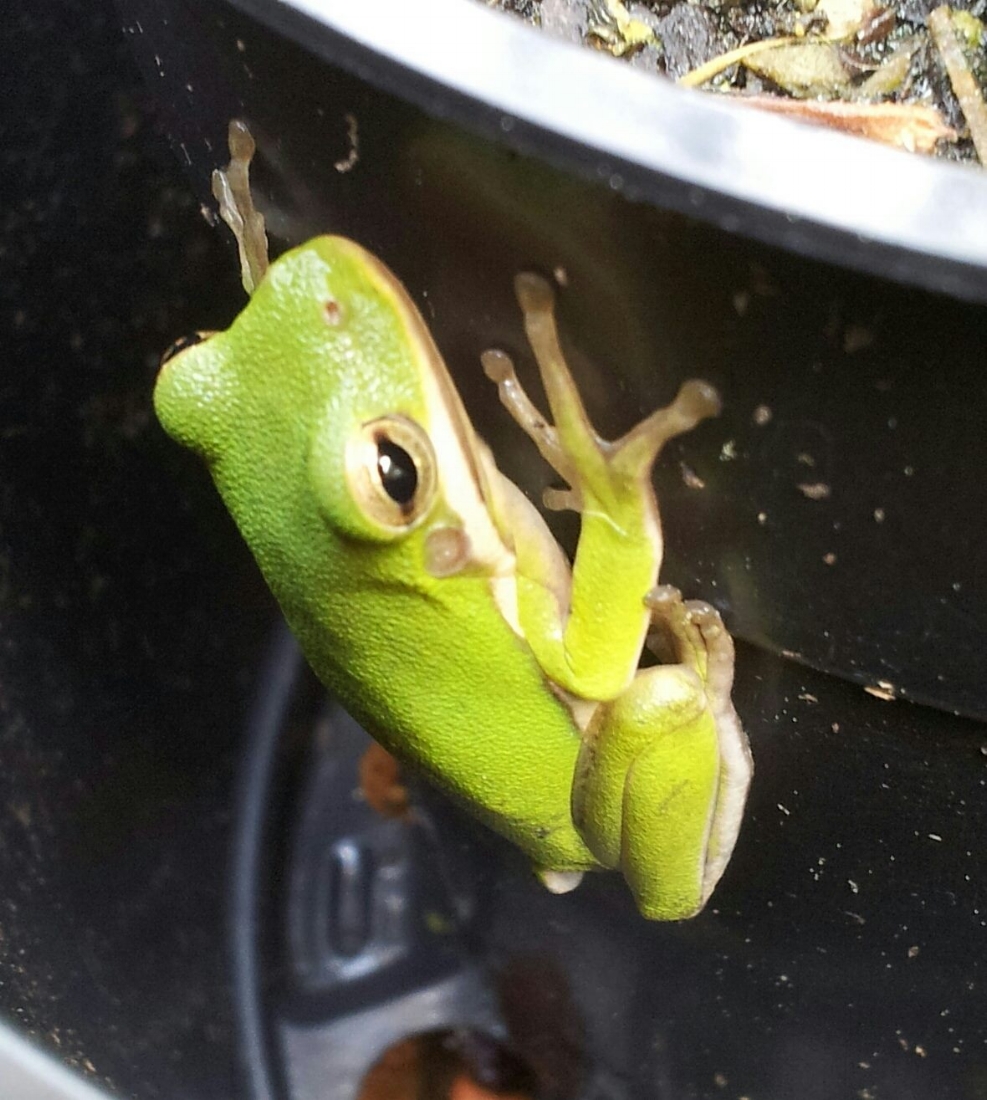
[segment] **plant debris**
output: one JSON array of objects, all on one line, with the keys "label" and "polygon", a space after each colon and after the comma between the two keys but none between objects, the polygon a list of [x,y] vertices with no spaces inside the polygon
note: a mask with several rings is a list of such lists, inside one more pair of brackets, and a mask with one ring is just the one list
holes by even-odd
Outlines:
[{"label": "plant debris", "polygon": [[930,13],[928,21],[930,31],[940,53],[954,92],[969,126],[972,141],[982,164],[987,162],[987,114],[982,91],[966,58],[954,25],[958,23],[964,30],[968,43],[980,51],[980,61],[983,66],[984,27],[969,12],[953,11],[942,5]]},{"label": "plant debris", "polygon": [[845,94],[851,83],[851,73],[843,63],[837,45],[829,40],[810,41],[786,45],[745,57],[743,63],[754,72],[765,78],[790,95],[797,98],[822,97]]},{"label": "plant debris", "polygon": [[646,22],[632,16],[621,0],[598,0],[590,6],[590,18],[588,24],[588,33],[599,41],[615,56],[619,56],[655,40],[654,29]]},{"label": "plant debris", "polygon": [[841,101],[803,101],[772,96],[745,96],[736,98],[745,104],[872,139],[913,152],[930,153],[934,151],[939,140],[956,141],[958,136],[935,108],[913,103],[857,103]]},{"label": "plant debris", "polygon": [[613,55],[634,66],[740,103],[885,143],[901,149],[953,159],[987,163],[987,106],[983,95],[987,77],[987,0],[960,0],[964,8],[932,7],[934,0],[552,0],[487,0],[488,5],[515,13],[551,33]]}]

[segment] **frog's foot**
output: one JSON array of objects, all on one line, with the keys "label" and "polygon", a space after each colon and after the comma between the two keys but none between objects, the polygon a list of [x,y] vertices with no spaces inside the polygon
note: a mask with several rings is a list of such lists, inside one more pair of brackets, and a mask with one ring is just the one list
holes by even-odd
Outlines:
[{"label": "frog's foot", "polygon": [[498,349],[491,349],[481,353],[481,363],[488,378],[496,383],[501,401],[515,420],[535,443],[545,460],[557,471],[564,462],[564,453],[559,442],[556,430],[528,397],[517,377],[513,361],[506,353]]},{"label": "frog's foot", "polygon": [[647,638],[647,647],[665,663],[682,663],[696,671],[705,684],[707,696],[714,705],[722,700],[729,702],[733,681],[735,656],[733,642],[718,611],[709,602],[698,600],[684,600],[679,590],[672,585],[658,585],[645,596],[645,603],[652,613],[653,632]]},{"label": "frog's foot", "polygon": [[666,442],[720,411],[720,399],[713,386],[693,379],[684,383],[672,404],[653,413],[620,439],[612,442],[601,439],[593,428],[561,350],[554,312],[555,299],[551,284],[534,273],[520,273],[515,280],[515,291],[524,316],[527,336],[536,358],[554,422],[550,423],[522,389],[509,356],[499,351],[487,351],[482,358],[486,374],[497,383],[503,404],[538,447],[544,458],[571,487],[568,491],[549,490],[545,496],[546,508],[603,511],[612,516],[616,510],[613,499],[626,494],[626,485],[650,477],[651,467]]},{"label": "frog's foot", "polygon": [[547,890],[554,894],[564,894],[575,890],[581,882],[584,875],[584,871],[556,871],[536,868],[535,873]]},{"label": "frog's foot", "polygon": [[249,184],[249,167],[256,150],[256,144],[246,124],[239,120],[231,120],[228,129],[228,141],[231,160],[226,169],[215,169],[212,176],[212,191],[219,205],[219,213],[236,237],[240,261],[242,283],[248,295],[252,294],[263,278],[269,265],[268,246],[264,218],[254,205]]},{"label": "frog's foot", "polygon": [[748,742],[731,699],[735,657],[733,641],[718,611],[704,600],[683,600],[680,592],[672,586],[655,587],[644,600],[652,612],[654,624],[665,628],[659,636],[649,635],[647,646],[663,659],[668,660],[668,645],[673,649],[675,662],[694,670],[704,684],[707,705],[713,717],[718,739],[720,764],[716,802],[708,845],[704,884],[710,892],[728,863],[738,834],[748,790],[753,773],[753,763]]}]

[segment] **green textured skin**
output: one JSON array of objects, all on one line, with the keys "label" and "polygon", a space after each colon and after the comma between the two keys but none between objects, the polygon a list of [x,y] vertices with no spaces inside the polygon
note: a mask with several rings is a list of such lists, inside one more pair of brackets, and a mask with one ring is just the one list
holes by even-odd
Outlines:
[{"label": "green textured skin", "polygon": [[[553,695],[527,647],[499,614],[483,575],[432,578],[424,567],[424,541],[431,528],[457,523],[440,498],[426,521],[400,540],[377,541],[347,493],[342,469],[345,442],[361,423],[384,414],[402,413],[429,429],[432,417],[421,382],[423,356],[445,372],[424,325],[399,282],[359,246],[340,238],[321,237],[280,258],[230,329],[176,355],[164,366],[155,389],[155,409],[168,434],[201,454],[317,675],[386,748],[413,762],[499,832],[513,840],[541,867],[563,870],[598,866],[570,821],[570,788],[581,738],[566,707]],[[325,465],[321,494],[313,487],[309,469],[314,440]],[[330,298],[345,304],[342,323],[330,327],[324,320],[324,303]],[[467,441],[473,432],[462,413]]]}]

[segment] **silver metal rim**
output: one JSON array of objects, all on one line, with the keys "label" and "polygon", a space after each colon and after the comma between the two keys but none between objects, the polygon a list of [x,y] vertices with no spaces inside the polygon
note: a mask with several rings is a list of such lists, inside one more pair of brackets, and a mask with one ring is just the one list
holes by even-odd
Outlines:
[{"label": "silver metal rim", "polygon": [[728,103],[725,98],[680,88],[604,56],[548,37],[505,15],[466,0],[428,0],[427,6],[400,0],[233,0],[234,4],[318,54],[404,96],[434,114],[455,119],[532,154],[575,165],[632,198],[654,198],[722,227],[805,252],[973,298],[987,297],[987,174],[973,167],[937,161]]}]

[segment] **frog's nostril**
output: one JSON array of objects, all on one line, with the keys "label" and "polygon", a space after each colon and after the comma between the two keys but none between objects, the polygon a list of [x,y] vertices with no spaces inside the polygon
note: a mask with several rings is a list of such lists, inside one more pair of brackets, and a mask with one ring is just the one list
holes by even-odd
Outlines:
[{"label": "frog's nostril", "polygon": [[181,352],[206,340],[210,334],[205,332],[198,332],[181,337],[174,341],[165,351],[162,355],[160,361],[160,366],[164,367],[167,363]]}]

